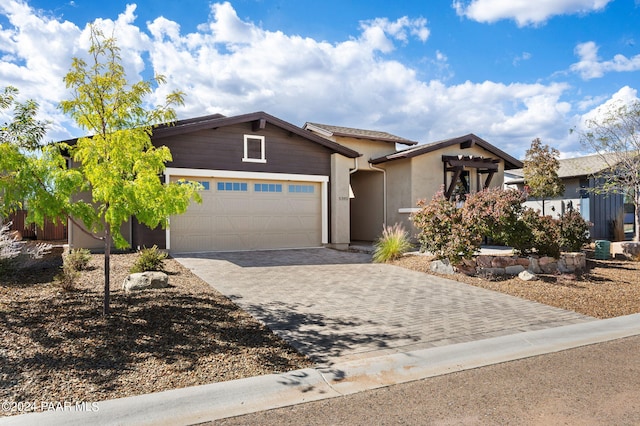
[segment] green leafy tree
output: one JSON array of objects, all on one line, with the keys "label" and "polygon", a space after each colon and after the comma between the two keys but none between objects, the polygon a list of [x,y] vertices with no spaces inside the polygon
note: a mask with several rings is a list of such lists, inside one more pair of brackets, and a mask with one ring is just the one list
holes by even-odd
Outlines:
[{"label": "green leafy tree", "polygon": [[47,123],[36,118],[38,107],[37,103],[31,100],[21,103],[15,100],[19,93],[17,88],[8,85],[0,94],[0,110],[13,110],[12,120],[0,125],[0,218],[6,218],[11,212],[24,207],[24,203],[29,197],[30,193],[36,190],[39,177],[46,180],[46,176],[39,170],[41,163],[37,160],[42,148],[41,142],[46,132]]},{"label": "green leafy tree", "polygon": [[592,190],[597,193],[612,193],[623,194],[631,200],[635,208],[635,232],[634,241],[640,241],[640,100],[629,104],[618,103],[605,110],[601,116],[586,121],[586,130],[580,134],[583,145],[596,152],[608,167],[598,175],[598,185]]},{"label": "green leafy tree", "polygon": [[81,190],[90,195],[69,204],[69,212],[73,220],[80,220],[93,235],[104,242],[105,251],[104,316],[109,313],[110,257],[112,242],[118,249],[129,246],[120,231],[121,225],[132,217],[151,228],[168,226],[168,217],[185,212],[192,198],[199,202],[198,184],[184,182],[163,184],[159,177],[172,157],[167,147],[154,147],[151,142],[153,127],[158,124],[176,121],[176,116],[172,106],[183,104],[183,93],[173,92],[167,96],[164,104],[151,109],[145,109],[145,99],[152,91],[155,84],[164,84],[164,77],[158,76],[150,81],[139,81],[133,84],[128,83],[115,39],[106,37],[96,26],[90,28],[91,43],[89,63],[74,57],[70,70],[63,80],[72,92],[72,98],[61,102],[61,110],[72,117],[80,128],[92,136],[79,138],[76,143],[66,147],[76,166],[69,171],[75,178],[75,190]]},{"label": "green leafy tree", "polygon": [[546,145],[542,145],[541,139],[537,138],[532,141],[531,146],[526,152],[524,162],[523,170],[525,183],[528,187],[528,193],[533,197],[542,199],[542,214],[545,215],[545,199],[556,197],[564,193],[564,186],[557,174],[560,166],[559,159],[559,151]]}]

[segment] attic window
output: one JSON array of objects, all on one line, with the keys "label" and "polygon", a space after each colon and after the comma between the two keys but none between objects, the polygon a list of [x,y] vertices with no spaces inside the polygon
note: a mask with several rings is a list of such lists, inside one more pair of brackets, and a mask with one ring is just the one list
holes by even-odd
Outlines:
[{"label": "attic window", "polygon": [[249,135],[244,135],[244,148],[242,162],[266,163],[265,150],[265,136]]}]

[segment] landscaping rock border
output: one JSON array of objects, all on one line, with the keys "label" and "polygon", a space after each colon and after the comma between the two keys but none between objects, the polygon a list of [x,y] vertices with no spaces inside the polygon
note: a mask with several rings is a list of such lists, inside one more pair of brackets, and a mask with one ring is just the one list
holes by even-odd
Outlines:
[{"label": "landscaping rock border", "polygon": [[469,275],[519,275],[522,271],[527,271],[533,274],[579,273],[586,271],[586,257],[585,253],[579,252],[562,253],[558,259],[546,256],[538,257],[534,256],[526,257],[495,255],[479,255],[469,260],[464,260],[462,264],[458,267],[459,272]]}]

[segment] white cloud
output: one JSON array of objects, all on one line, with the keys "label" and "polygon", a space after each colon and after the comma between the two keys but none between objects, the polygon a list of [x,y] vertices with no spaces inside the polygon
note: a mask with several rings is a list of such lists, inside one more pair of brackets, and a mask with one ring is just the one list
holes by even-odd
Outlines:
[{"label": "white cloud", "polygon": [[520,62],[529,60],[532,56],[532,54],[528,52],[523,52],[522,54],[515,57],[512,63],[513,63],[514,66],[519,66],[520,64]]},{"label": "white cloud", "polygon": [[627,72],[640,70],[640,54],[634,56],[630,58],[620,54],[615,55],[612,60],[602,61],[597,54],[599,49],[595,42],[590,41],[584,43],[578,44],[575,49],[575,53],[579,58],[579,62],[572,64],[570,69],[580,75],[582,79],[586,80],[603,77],[605,73],[612,72]]},{"label": "white cloud", "polygon": [[[135,5],[130,5],[114,20],[97,20],[107,35],[113,33],[118,40],[128,75],[133,80],[154,73],[163,74],[169,83],[157,89],[149,103],[156,104],[171,90],[177,89],[186,92],[186,105],[178,110],[179,118],[186,118],[215,113],[231,115],[263,110],[297,125],[309,121],[382,130],[422,142],[429,142],[473,132],[516,157],[522,157],[533,138],[540,137],[547,143],[573,151],[567,139],[568,130],[577,119],[575,108],[563,99],[571,87],[561,83],[544,84],[504,83],[490,81],[447,84],[447,77],[453,74],[445,54],[437,50],[426,72],[416,70],[390,58],[388,53],[408,43],[424,43],[429,37],[426,19],[403,18],[393,21],[383,18],[362,22],[359,35],[334,43],[264,29],[252,22],[240,19],[230,3],[212,4],[209,19],[191,33],[183,34],[178,23],[159,17],[143,26],[136,23]],[[58,101],[69,97],[61,80],[68,70],[72,56],[84,55],[88,46],[88,29],[69,22],[48,18],[17,0],[0,6],[0,13],[8,17],[11,25],[0,29],[0,77],[5,84],[13,84],[43,105],[42,114],[54,122],[49,138],[61,139],[80,134],[56,108]],[[591,98],[580,106],[586,109],[598,103]]]},{"label": "white cloud", "polygon": [[543,23],[552,17],[557,15],[580,14],[602,10],[611,0],[540,0],[534,1],[526,0],[453,0],[453,6],[457,14],[479,22],[490,23],[505,19],[514,19],[518,26],[537,25]]},{"label": "white cloud", "polygon": [[597,121],[605,116],[606,112],[620,105],[628,105],[640,101],[637,90],[628,86],[624,86],[604,102],[588,111],[581,116],[581,126],[588,120],[595,120]]}]

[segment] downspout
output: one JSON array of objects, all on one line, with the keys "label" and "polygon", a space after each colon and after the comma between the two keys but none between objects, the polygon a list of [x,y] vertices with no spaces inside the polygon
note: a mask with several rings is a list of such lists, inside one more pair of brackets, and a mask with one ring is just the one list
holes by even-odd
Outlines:
[{"label": "downspout", "polygon": [[369,162],[369,168],[372,170],[378,171],[383,173],[383,227],[386,228],[387,224],[387,177],[386,170],[382,168],[378,168]]},{"label": "downspout", "polygon": [[[354,169],[350,170],[349,174],[350,176],[356,172],[359,171],[358,158],[359,157],[355,157],[354,159],[355,165]],[[349,193],[350,199],[353,194],[353,190],[352,189],[350,181],[349,184]]]},{"label": "downspout", "polygon": [[358,161],[358,157],[356,157],[355,159],[354,157],[355,167],[355,168],[351,170],[350,171],[349,173],[350,175],[358,171],[359,170]]}]

